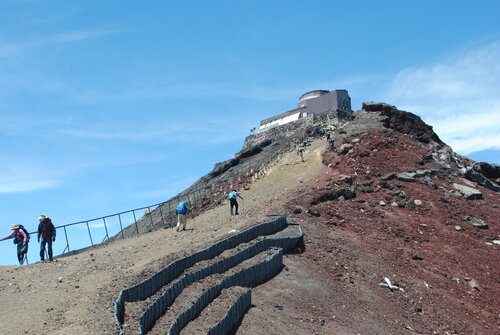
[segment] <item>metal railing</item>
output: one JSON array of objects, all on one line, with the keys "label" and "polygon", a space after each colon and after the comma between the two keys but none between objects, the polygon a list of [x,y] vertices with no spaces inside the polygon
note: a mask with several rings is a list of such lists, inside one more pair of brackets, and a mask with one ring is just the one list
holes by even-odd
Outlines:
[{"label": "metal railing", "polygon": [[[178,202],[185,201],[192,205],[197,204],[192,213],[193,217],[220,204],[225,197],[223,190],[228,191],[231,185],[223,186],[217,183],[213,183],[201,188],[182,193],[166,201],[152,205],[138,208],[92,219],[69,223],[55,227],[58,231],[63,230],[66,244],[64,248],[56,257],[67,256],[87,249],[95,245],[98,245],[113,239],[122,239],[154,230],[163,227],[167,227],[175,225],[177,216],[176,211]],[[84,247],[71,248],[70,243],[71,239],[75,240],[75,237],[69,237],[68,230],[72,227],[81,227],[86,228],[89,240]],[[276,157],[269,157],[263,161],[257,171],[262,171],[254,175],[259,176],[265,173],[267,167],[280,158],[281,154]],[[109,222],[114,220],[119,225],[119,229],[114,233],[110,233]],[[104,234],[93,233],[91,228],[98,226],[104,228]],[[124,223],[124,216],[130,215],[134,219]],[[253,169],[249,169],[246,173],[241,172],[241,176],[253,174]],[[284,152],[293,151],[293,146],[284,150]],[[81,241],[81,234],[79,231],[78,236],[79,243]],[[143,212],[138,219],[137,212]],[[29,232],[33,236],[38,232]]]},{"label": "metal railing", "polygon": [[[180,194],[166,201],[148,206],[133,209],[113,214],[91,219],[55,226],[58,237],[61,236],[61,229],[64,234],[65,245],[63,250],[55,257],[65,256],[73,254],[108,241],[112,239],[127,238],[136,235],[161,227],[165,227],[172,226],[176,221],[176,211],[178,202],[185,201],[191,204],[202,203],[209,203],[213,192],[213,184],[206,187]],[[73,227],[84,228],[89,237],[87,242],[82,241],[82,236],[81,231],[77,231],[77,236],[73,236],[68,232]],[[205,209],[202,205],[196,208],[198,214]],[[37,230],[29,233],[32,238],[37,235]],[[102,228],[102,233],[96,233],[96,228]],[[74,247],[75,245],[84,243],[85,247]],[[110,226],[119,226],[119,229],[110,229]],[[192,215],[195,216],[193,211]]]},{"label": "metal railing", "polygon": [[[181,200],[193,204],[208,196],[210,192],[207,189],[212,187],[194,190],[177,196],[166,201],[148,206],[133,209],[93,219],[75,222],[54,227],[63,230],[66,243],[65,247],[59,256],[67,255],[78,252],[98,244],[101,244],[111,239],[122,239],[143,233],[160,227],[171,226],[176,222],[176,213],[177,205]],[[70,226],[84,225],[88,234],[90,244],[87,247],[71,250],[67,231]],[[98,240],[92,235],[91,226],[102,226],[104,229],[104,236],[102,240]],[[110,229],[108,229],[108,225],[112,218],[119,224],[119,230],[115,235],[110,235]],[[123,217],[127,215],[131,216],[134,220],[129,224],[124,225]],[[140,216],[136,215],[137,212],[143,213]],[[194,211],[191,215],[195,216]],[[198,209],[203,211],[203,208]]]}]

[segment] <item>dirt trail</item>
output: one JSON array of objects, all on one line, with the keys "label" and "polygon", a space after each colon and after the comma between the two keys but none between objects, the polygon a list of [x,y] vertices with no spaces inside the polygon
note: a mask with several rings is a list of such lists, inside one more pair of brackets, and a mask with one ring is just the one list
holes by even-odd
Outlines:
[{"label": "dirt trail", "polygon": [[[301,224],[304,232],[305,252],[284,255],[284,269],[274,278],[252,290],[252,306],[239,325],[236,334],[443,334],[475,334],[487,335],[500,334],[500,320],[498,280],[500,198],[498,193],[473,184],[484,195],[482,200],[468,200],[454,189],[454,182],[469,184],[459,169],[451,166],[445,158],[432,158],[434,147],[414,139],[423,129],[406,120],[406,114],[395,113],[392,121],[400,121],[404,131],[395,131],[383,126],[379,112],[358,112],[355,120],[336,132],[336,146],[347,140],[351,150],[328,151],[326,141],[316,140],[306,149],[304,162],[293,152],[286,155],[261,178],[249,185],[251,189],[241,190],[240,215],[230,217],[227,203],[188,221],[188,231],[178,233],[173,229],[164,229],[129,239],[121,240],[50,263],[0,267],[1,332],[7,334],[119,334],[113,315],[113,302],[121,289],[139,282],[170,262],[256,223],[269,220],[267,215],[286,211],[288,216]],[[410,180],[383,177],[398,171],[428,169],[432,174]],[[379,287],[385,277],[404,288],[404,292]],[[467,221],[469,217],[479,218],[488,224],[487,230],[474,227]],[[357,192],[347,197],[346,189]]]},{"label": "dirt trail", "polygon": [[244,200],[240,200],[240,215],[230,217],[227,203],[192,219],[188,219],[187,231],[178,233],[173,229],[164,229],[129,239],[116,241],[73,256],[59,259],[52,263],[37,263],[26,266],[0,266],[0,304],[3,308],[0,314],[1,333],[10,334],[118,334],[113,314],[113,302],[120,290],[141,280],[181,255],[185,255],[224,237],[234,231],[238,231],[255,223],[267,220],[267,214],[282,212],[288,195],[314,180],[316,174],[325,167],[321,164],[321,153],[326,147],[326,141],[315,141],[305,151],[305,162],[299,162],[299,157],[293,152],[288,154],[263,177],[250,185],[250,190],[240,190]]}]

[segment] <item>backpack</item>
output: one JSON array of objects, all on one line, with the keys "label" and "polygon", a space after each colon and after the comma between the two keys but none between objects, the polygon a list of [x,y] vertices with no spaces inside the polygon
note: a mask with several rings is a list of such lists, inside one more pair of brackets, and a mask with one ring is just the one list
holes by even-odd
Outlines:
[{"label": "backpack", "polygon": [[230,192],[227,198],[230,199],[236,199],[236,193],[234,192]]},{"label": "backpack", "polygon": [[[27,238],[27,242],[29,242],[30,238],[30,234],[23,225],[18,225],[21,230],[25,233]],[[14,244],[17,244],[23,241],[23,240],[20,235],[21,234],[16,234],[16,237],[14,239]]]},{"label": "backpack", "polygon": [[39,229],[39,234],[40,232],[43,237],[49,236],[53,236],[51,235],[55,234],[55,228],[50,218],[47,218],[40,222]]},{"label": "backpack", "polygon": [[180,202],[178,205],[177,209],[177,213],[180,214],[186,214],[187,210],[186,212],[186,203],[184,202]]}]

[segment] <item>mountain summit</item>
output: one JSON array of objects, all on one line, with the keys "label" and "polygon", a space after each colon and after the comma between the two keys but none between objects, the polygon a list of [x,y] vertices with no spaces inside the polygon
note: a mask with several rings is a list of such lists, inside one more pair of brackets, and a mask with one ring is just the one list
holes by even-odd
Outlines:
[{"label": "mountain summit", "polygon": [[[283,267],[274,277],[251,289],[251,306],[231,332],[239,334],[498,334],[499,271],[498,267],[500,200],[499,190],[500,166],[472,161],[455,153],[417,116],[383,103],[364,103],[362,110],[347,113],[338,110],[270,128],[247,138],[243,147],[232,159],[220,163],[179,196],[201,189],[206,191],[196,204],[199,215],[187,221],[187,231],[177,232],[156,213],[150,213],[153,224],[141,227],[141,235],[114,241],[50,263],[36,263],[25,267],[5,266],[0,268],[0,304],[7,306],[0,315],[3,332],[14,334],[140,334],[137,322],[146,307],[160,297],[163,287],[145,300],[125,303],[123,321],[119,326],[115,317],[117,299],[124,288],[139,285],[170,264],[285,213],[290,226],[300,224],[304,242],[283,256]],[[182,314],[211,283],[223,280],[228,274],[222,271],[194,283],[184,290],[152,327],[151,334],[164,333],[173,325],[175,316]],[[236,298],[248,293],[248,287],[236,286],[225,290],[196,318],[180,331],[186,334],[204,333],[225,314]],[[259,243],[265,237],[258,237],[214,258],[201,261],[184,275]],[[240,215],[231,217],[225,198],[227,191],[234,188],[241,191]],[[273,250],[247,260],[249,265],[276,254]],[[305,139],[306,144],[303,163],[295,150]],[[329,133],[335,144],[333,150],[327,143],[325,135]]]}]

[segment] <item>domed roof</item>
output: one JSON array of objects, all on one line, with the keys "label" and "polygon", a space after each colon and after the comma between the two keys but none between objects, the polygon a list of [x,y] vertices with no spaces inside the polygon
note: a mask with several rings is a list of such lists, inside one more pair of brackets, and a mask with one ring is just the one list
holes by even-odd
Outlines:
[{"label": "domed roof", "polygon": [[331,91],[325,90],[314,90],[305,93],[299,98],[298,105],[300,107],[305,105],[305,101],[311,99],[316,98],[324,94],[326,94],[330,92]]}]

